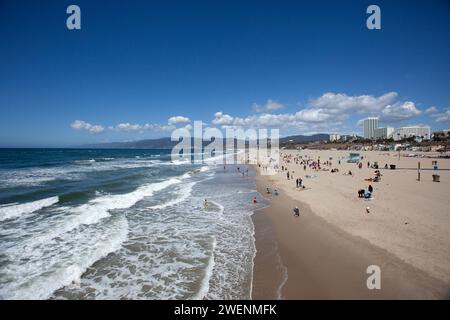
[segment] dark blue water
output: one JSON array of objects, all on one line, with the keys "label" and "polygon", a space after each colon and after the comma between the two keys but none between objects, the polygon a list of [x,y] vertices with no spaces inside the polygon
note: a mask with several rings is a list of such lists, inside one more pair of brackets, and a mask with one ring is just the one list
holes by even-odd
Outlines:
[{"label": "dark blue water", "polygon": [[[254,207],[250,200],[256,193],[251,171],[249,177],[239,174],[235,166],[229,165],[225,170],[213,161],[197,164],[179,160],[171,161],[170,150],[162,149],[128,150],[118,149],[0,149],[0,297],[7,299],[17,298],[42,299],[157,299],[250,298],[254,250],[253,227],[250,216]],[[210,202],[207,208],[202,205],[205,198]]]}]

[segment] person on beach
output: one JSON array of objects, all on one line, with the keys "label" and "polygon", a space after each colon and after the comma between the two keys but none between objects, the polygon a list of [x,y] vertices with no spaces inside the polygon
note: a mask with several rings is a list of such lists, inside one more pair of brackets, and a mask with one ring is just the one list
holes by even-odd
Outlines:
[{"label": "person on beach", "polygon": [[296,188],[300,187],[299,186],[299,180],[297,177],[296,182]]},{"label": "person on beach", "polygon": [[252,200],[252,201],[255,205],[257,202],[256,196],[254,196]]},{"label": "person on beach", "polygon": [[299,217],[300,212],[298,206],[297,206],[292,210],[294,211],[294,215],[295,217]]},{"label": "person on beach", "polygon": [[302,187],[302,181],[303,181],[300,177],[298,180],[298,187]]},{"label": "person on beach", "polygon": [[276,188],[274,191],[274,195],[278,196],[278,192]]},{"label": "person on beach", "polygon": [[365,190],[363,189],[359,189],[358,192],[358,196],[359,198],[363,198],[365,193]]},{"label": "person on beach", "polygon": [[269,187],[266,188],[266,193],[269,194],[271,193]]},{"label": "person on beach", "polygon": [[368,187],[368,191],[371,193],[373,193],[373,189],[372,185],[369,185]]},{"label": "person on beach", "polygon": [[287,180],[289,180],[290,176],[289,171],[287,173]]},{"label": "person on beach", "polygon": [[204,199],[203,207],[206,209],[208,207],[208,203],[207,199]]}]

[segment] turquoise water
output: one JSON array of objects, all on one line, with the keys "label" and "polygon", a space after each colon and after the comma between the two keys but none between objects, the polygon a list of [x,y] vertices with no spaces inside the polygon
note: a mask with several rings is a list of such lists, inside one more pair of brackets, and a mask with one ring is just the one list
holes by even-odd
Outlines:
[{"label": "turquoise water", "polygon": [[[4,299],[233,299],[250,298],[254,248],[253,225],[250,217],[254,208],[250,198],[257,196],[251,170],[248,177],[240,174],[235,165],[227,165],[226,170],[212,160],[198,165],[183,161],[171,161],[169,150],[161,149],[132,150],[78,149],[0,149],[0,297]],[[206,208],[202,207],[205,197],[210,205]]]}]

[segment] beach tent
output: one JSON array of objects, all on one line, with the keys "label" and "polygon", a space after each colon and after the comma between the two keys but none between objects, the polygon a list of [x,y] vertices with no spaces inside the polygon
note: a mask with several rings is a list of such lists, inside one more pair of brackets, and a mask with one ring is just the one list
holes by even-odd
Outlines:
[{"label": "beach tent", "polygon": [[359,162],[360,158],[360,154],[358,153],[350,153],[347,162],[352,163],[354,163]]}]

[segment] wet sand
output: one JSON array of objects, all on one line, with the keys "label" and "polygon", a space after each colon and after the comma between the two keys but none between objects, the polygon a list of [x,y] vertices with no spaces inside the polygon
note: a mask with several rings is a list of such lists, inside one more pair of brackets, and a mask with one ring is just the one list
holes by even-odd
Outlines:
[{"label": "wet sand", "polygon": [[[254,213],[253,218],[255,226],[256,250],[252,298],[257,299],[450,299],[450,291],[447,283],[408,263],[393,254],[361,237],[353,235],[330,223],[312,211],[309,205],[299,200],[301,193],[308,190],[298,191],[299,196],[294,199],[283,184],[279,184],[269,177],[258,174],[256,179],[258,191],[270,202],[269,206]],[[381,289],[368,290],[366,282],[369,275],[366,271],[369,265],[378,265],[381,270]],[[266,186],[277,187],[280,194],[277,196],[265,194]],[[300,207],[300,218],[293,217],[292,210],[295,206]]]}]

